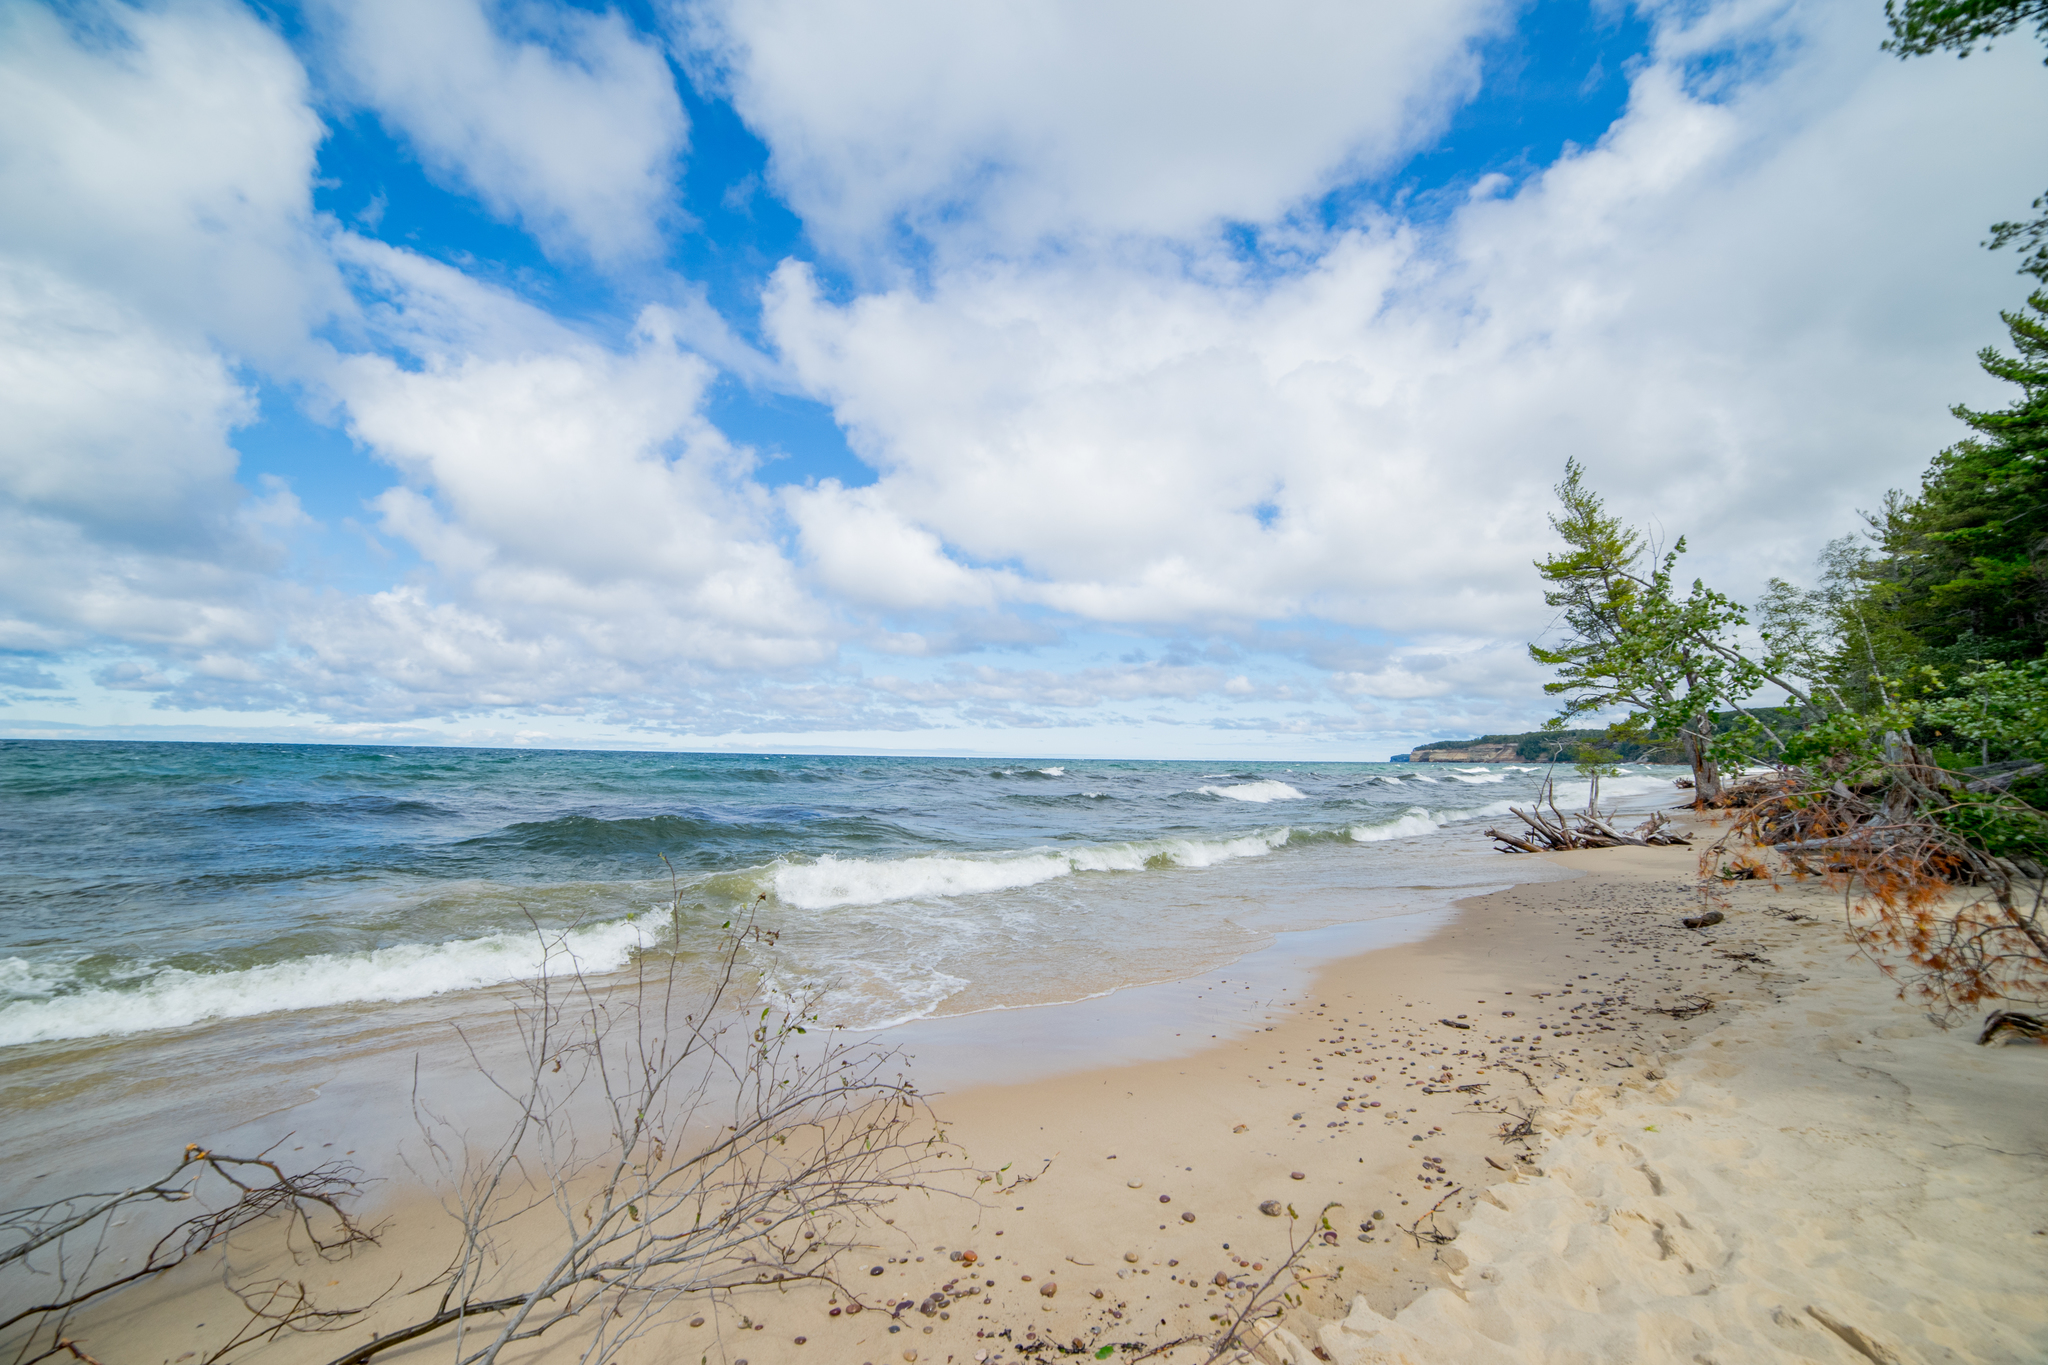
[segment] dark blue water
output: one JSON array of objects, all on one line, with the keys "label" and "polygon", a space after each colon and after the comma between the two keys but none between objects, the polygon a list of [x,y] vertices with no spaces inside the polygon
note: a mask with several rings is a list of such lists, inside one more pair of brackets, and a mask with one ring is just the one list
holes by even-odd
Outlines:
[{"label": "dark blue water", "polygon": [[[589,969],[617,968],[675,926],[715,925],[753,904],[786,935],[779,972],[840,991],[849,1010],[872,1021],[961,1006],[963,997],[1041,998],[1170,973],[1242,950],[1275,927],[1272,904],[1291,888],[1451,888],[1505,875],[1477,862],[1446,878],[1447,830],[1464,860],[1485,849],[1476,827],[1534,789],[1540,774],[1526,768],[1419,769],[1387,764],[1253,764],[718,755],[382,747],[0,741],[0,1044],[194,1025],[210,1019],[461,992],[533,972],[539,940],[569,945]],[[1646,773],[1629,781],[1666,791],[1665,777]],[[1050,972],[1048,954],[1075,967]]]}]

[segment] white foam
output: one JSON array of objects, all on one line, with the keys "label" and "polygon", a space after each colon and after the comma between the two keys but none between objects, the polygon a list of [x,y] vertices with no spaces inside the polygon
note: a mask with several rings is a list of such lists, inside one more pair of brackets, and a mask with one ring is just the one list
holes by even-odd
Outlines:
[{"label": "white foam", "polygon": [[[1507,772],[1489,773],[1484,770],[1469,770],[1462,772],[1455,772],[1448,775],[1454,781],[1471,784],[1498,783],[1505,781]],[[1473,773],[1479,775],[1467,775]]]},{"label": "white foam", "polygon": [[1134,871],[1164,863],[1187,868],[1209,867],[1239,858],[1261,856],[1288,843],[1292,831],[1284,827],[1235,838],[1209,841],[1184,839],[1147,840],[1121,845],[1106,845],[1078,850],[1068,855],[1077,871]]},{"label": "white foam", "polygon": [[1236,800],[1262,804],[1282,800],[1307,800],[1306,795],[1288,784],[1276,780],[1268,779],[1245,783],[1222,786],[1204,786],[1197,789],[1199,793]]},{"label": "white foam", "polygon": [[1433,833],[1440,823],[1425,810],[1416,808],[1386,824],[1352,826],[1348,832],[1350,839],[1355,842],[1374,842],[1411,837]]},{"label": "white foam", "polygon": [[1488,818],[1508,813],[1512,803],[1500,800],[1480,807],[1433,811],[1419,806],[1413,807],[1392,821],[1382,824],[1352,826],[1347,832],[1352,842],[1367,843],[1428,835],[1447,824],[1465,820]]},{"label": "white foam", "polygon": [[1492,770],[1484,766],[1476,766],[1457,769],[1452,771],[1466,773],[1486,773]]},{"label": "white foam", "polygon": [[1061,777],[1065,776],[1066,771],[1063,766],[1050,766],[1036,770],[1036,771],[1043,775],[1053,777]]},{"label": "white foam", "polygon": [[1028,854],[989,858],[919,857],[890,861],[874,861],[825,855],[811,863],[778,865],[770,877],[776,896],[784,902],[805,909],[822,909],[845,905],[864,905],[931,896],[943,897],[1016,889],[1071,874],[1073,868],[1068,858],[1051,854]]},{"label": "white foam", "polygon": [[552,954],[531,933],[509,933],[436,944],[400,945],[358,953],[316,955],[236,971],[200,972],[166,967],[138,986],[122,989],[96,987],[39,1000],[18,999],[0,1009],[0,1046],[181,1027],[212,1020],[357,1003],[401,1001],[539,977],[548,958],[551,970],[601,972],[621,968],[644,939],[641,923],[618,921],[557,936]]},{"label": "white foam", "polygon": [[776,865],[768,879],[779,899],[800,909],[823,909],[1016,890],[1080,872],[1135,872],[1167,865],[1198,869],[1242,857],[1260,856],[1287,843],[1291,832],[1286,827],[1222,840],[1162,839],[975,858],[929,856],[877,861],[826,855],[811,863]]}]

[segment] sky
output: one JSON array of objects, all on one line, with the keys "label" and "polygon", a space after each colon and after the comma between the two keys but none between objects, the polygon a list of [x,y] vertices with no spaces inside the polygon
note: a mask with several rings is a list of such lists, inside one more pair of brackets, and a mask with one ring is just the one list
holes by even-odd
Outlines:
[{"label": "sky", "polygon": [[2022,215],[2048,164],[2048,68],[2020,37],[1968,58],[1891,58],[1877,0],[1293,2],[920,0],[824,6],[781,0],[354,0],[305,4],[0,0],[0,736],[1327,760],[1380,759],[1425,740],[1534,728],[1554,710],[1525,646],[1552,628],[1531,563],[1555,544],[1546,517],[1567,457],[1623,516],[1689,546],[1688,569],[1747,601],[1774,575],[1810,581],[1814,554],[1963,434],[1948,407],[2008,401],[1973,359],[2027,292],[2010,256],[1979,249],[1987,223]]}]

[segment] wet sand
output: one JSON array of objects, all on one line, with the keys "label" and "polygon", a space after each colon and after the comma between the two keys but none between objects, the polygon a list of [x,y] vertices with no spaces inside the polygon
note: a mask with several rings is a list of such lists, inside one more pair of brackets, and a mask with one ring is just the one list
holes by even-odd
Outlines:
[{"label": "wet sand", "polygon": [[[1694,852],[1684,849],[1600,850],[1545,859],[1578,875],[1470,899],[1421,938],[1375,946],[1302,975],[1250,962],[1159,994],[1160,1020],[1208,1027],[1213,1039],[1152,1038],[1155,1055],[1131,1062],[1103,1032],[1104,1065],[978,1088],[959,1083],[972,1049],[933,1057],[934,1108],[949,1138],[1005,1183],[964,1199],[903,1198],[838,1269],[862,1307],[829,1288],[753,1289],[691,1308],[627,1348],[623,1361],[958,1363],[1082,1356],[1200,1362],[1217,1333],[1306,1233],[1313,1233],[1261,1355],[1274,1362],[1700,1361],[2035,1360],[2048,1357],[2048,1192],[2040,1116],[2048,1111],[2048,1048],[1976,1049],[1967,1030],[1938,1031],[1845,942],[1835,901],[1815,886],[1735,888],[1726,924],[1698,933],[1678,922],[1697,907]],[[178,1359],[201,1300],[168,1284],[132,1297],[91,1325],[100,1360]],[[1048,1069],[1086,1060],[1087,1028],[1139,1023],[1128,1000],[984,1017],[1013,1051],[1045,1037]],[[400,1199],[384,1245],[346,1269],[350,1284],[419,1273],[437,1247],[428,1206]],[[400,1303],[341,1338],[300,1338],[266,1348],[267,1359],[328,1360],[412,1306]],[[583,1346],[573,1327],[516,1357],[571,1360]],[[405,1348],[384,1359],[442,1358],[446,1348]]]}]

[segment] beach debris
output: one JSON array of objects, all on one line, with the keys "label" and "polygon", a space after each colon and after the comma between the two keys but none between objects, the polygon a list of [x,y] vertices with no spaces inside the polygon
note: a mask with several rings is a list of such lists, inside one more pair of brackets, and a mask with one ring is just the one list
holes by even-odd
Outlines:
[{"label": "beach debris", "polygon": [[1232,1130],[1233,1133],[1241,1134],[1248,1130],[1248,1125],[1244,1124],[1237,1124]]},{"label": "beach debris", "polygon": [[1724,914],[1717,910],[1708,910],[1698,915],[1683,917],[1681,923],[1685,928],[1697,930],[1712,926],[1723,922],[1725,918]]},{"label": "beach debris", "polygon": [[1280,1201],[1273,1199],[1268,1199],[1261,1202],[1258,1206],[1259,1211],[1263,1214],[1270,1217],[1279,1217],[1283,1211],[1283,1206]]},{"label": "beach debris", "polygon": [[1537,853],[1563,850],[1625,846],[1673,846],[1690,844],[1689,834],[1668,832],[1669,818],[1658,811],[1628,833],[1621,832],[1592,810],[1567,815],[1557,809],[1553,796],[1550,800],[1550,813],[1547,817],[1538,803],[1527,810],[1509,807],[1528,827],[1522,836],[1508,835],[1490,827],[1485,833],[1503,846],[1499,851]]},{"label": "beach debris", "polygon": [[1644,1012],[1660,1014],[1679,1020],[1689,1019],[1713,1010],[1717,1002],[1707,997],[1695,995],[1683,997],[1685,1003],[1670,1007],[1651,1007]]},{"label": "beach debris", "polygon": [[1424,1243],[1440,1246],[1450,1243],[1457,1235],[1455,1231],[1446,1232],[1436,1226],[1435,1218],[1444,1205],[1461,1191],[1462,1187],[1455,1187],[1443,1195],[1429,1210],[1419,1217],[1414,1224],[1400,1228],[1414,1238],[1418,1247]]},{"label": "beach debris", "polygon": [[1978,1039],[1979,1045],[1988,1045],[1994,1042],[2005,1044],[2023,1039],[2037,1043],[2048,1043],[2048,1023],[2035,1016],[2014,1011],[1998,1010],[1988,1016]]},{"label": "beach debris", "polygon": [[1748,855],[1739,855],[1721,864],[1714,874],[1722,883],[1749,880],[1769,880],[1769,874],[1764,864],[1757,859]]},{"label": "beach debris", "polygon": [[1443,1024],[1456,1029],[1467,1030],[1471,1029],[1472,1025],[1468,1023],[1459,1022],[1449,1018],[1442,1018],[1438,1021]]}]

